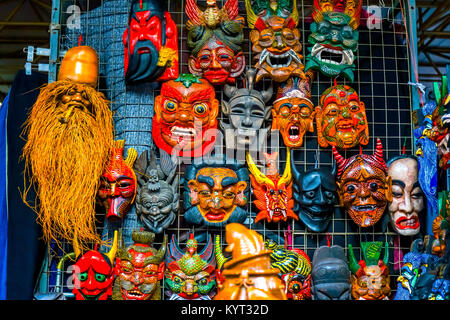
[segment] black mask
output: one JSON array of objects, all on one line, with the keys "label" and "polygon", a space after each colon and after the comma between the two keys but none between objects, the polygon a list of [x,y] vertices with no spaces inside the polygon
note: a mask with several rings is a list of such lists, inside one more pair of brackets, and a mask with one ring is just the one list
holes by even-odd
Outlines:
[{"label": "black mask", "polygon": [[294,208],[294,212],[299,212],[300,219],[312,232],[321,232],[326,229],[330,221],[334,211],[334,205],[337,199],[337,187],[335,182],[336,166],[334,165],[332,169],[318,168],[302,173],[298,172],[293,163],[292,168],[295,180],[294,187],[294,198],[296,202]]},{"label": "black mask", "polygon": [[323,246],[315,250],[312,262],[312,296],[313,300],[350,300],[351,292],[350,276],[351,274],[343,248],[339,246],[335,245],[330,247]]}]

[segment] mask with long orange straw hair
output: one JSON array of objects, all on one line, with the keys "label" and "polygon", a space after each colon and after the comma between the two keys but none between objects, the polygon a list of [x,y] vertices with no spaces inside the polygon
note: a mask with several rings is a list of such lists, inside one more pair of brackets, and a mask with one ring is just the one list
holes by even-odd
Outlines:
[{"label": "mask with long orange straw hair", "polygon": [[27,204],[27,193],[31,185],[35,185],[39,202],[33,208],[38,213],[37,222],[42,225],[44,239],[47,243],[53,240],[60,246],[62,239],[71,242],[77,255],[83,250],[88,250],[88,242],[101,242],[95,231],[95,196],[99,187],[100,177],[108,160],[113,140],[113,127],[112,114],[105,96],[94,89],[97,83],[98,58],[94,49],[86,46],[71,48],[63,59],[57,81],[43,87],[37,100],[33,107],[25,124],[24,132],[27,136],[27,141],[23,149],[26,171],[30,179],[30,185],[25,187],[23,198]]}]

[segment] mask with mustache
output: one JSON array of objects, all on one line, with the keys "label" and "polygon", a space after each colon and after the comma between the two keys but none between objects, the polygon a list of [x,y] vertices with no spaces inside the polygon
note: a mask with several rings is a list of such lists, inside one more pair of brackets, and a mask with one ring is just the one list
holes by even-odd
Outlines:
[{"label": "mask with mustache", "polygon": [[[36,209],[38,216],[37,222],[42,225],[44,238],[48,242],[54,240],[58,245],[63,238],[72,243],[77,256],[84,249],[89,250],[87,243],[101,241],[95,230],[95,196],[99,187],[100,177],[108,162],[113,140],[113,128],[112,113],[103,94],[94,89],[97,83],[97,77],[98,61],[96,51],[89,47],[81,46],[70,49],[66,54],[61,64],[58,80],[45,86],[41,91],[25,124],[24,133],[28,136],[23,151],[26,168],[26,172],[30,173],[30,182],[37,185],[39,204]],[[26,203],[27,188],[22,196]]]},{"label": "mask with mustache", "polygon": [[177,30],[176,25],[168,12],[163,11],[159,0],[133,0],[131,6],[129,20],[129,28],[126,29],[123,35],[123,41],[125,50],[124,54],[125,76],[126,83],[133,83],[145,81],[164,81],[177,78],[179,70],[178,63],[178,47]]}]

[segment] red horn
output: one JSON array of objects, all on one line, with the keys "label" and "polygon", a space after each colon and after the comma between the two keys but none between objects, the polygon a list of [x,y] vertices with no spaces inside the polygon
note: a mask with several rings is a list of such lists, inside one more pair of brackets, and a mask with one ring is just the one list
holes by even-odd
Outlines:
[{"label": "red horn", "polygon": [[338,176],[339,178],[346,165],[348,161],[345,159],[344,159],[342,155],[341,156],[335,147],[336,146],[332,146],[332,149],[334,157],[338,166],[337,178]]},{"label": "red horn", "polygon": [[374,154],[375,159],[386,171],[387,169],[387,167],[385,162],[383,158],[383,147],[380,139],[378,137],[376,147]]}]

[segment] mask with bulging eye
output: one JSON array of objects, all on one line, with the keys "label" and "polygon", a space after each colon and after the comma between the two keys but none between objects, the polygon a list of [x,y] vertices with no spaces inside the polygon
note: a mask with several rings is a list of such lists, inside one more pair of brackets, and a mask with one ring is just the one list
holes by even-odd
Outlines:
[{"label": "mask with bulging eye", "polygon": [[348,255],[349,257],[349,268],[352,274],[351,279],[352,288],[351,289],[352,296],[354,300],[389,300],[389,296],[391,292],[390,285],[390,281],[388,264],[389,260],[389,250],[387,241],[385,244],[383,259],[379,259],[381,254],[383,243],[378,241],[376,242],[361,242],[361,248],[363,259],[358,262],[353,251],[352,245],[349,245]]},{"label": "mask with bulging eye", "polygon": [[135,199],[137,184],[137,179],[133,169],[133,165],[137,157],[137,153],[135,149],[129,148],[127,152],[127,158],[123,160],[123,153],[125,144],[125,140],[118,140],[114,142],[114,146],[111,152],[110,162],[108,164],[101,178],[100,187],[97,194],[97,201],[106,208],[107,213],[106,218],[109,219],[123,219],[130,209]]},{"label": "mask with bulging eye", "polygon": [[351,82],[353,82],[354,76],[353,71],[355,67],[354,63],[356,50],[358,45],[359,34],[357,30],[359,24],[361,12],[361,0],[314,0],[313,10],[312,14],[314,21],[310,27],[312,31],[307,41],[313,46],[308,48],[310,52],[306,58],[307,60],[305,70],[318,70],[323,74],[330,77],[335,77],[342,75]]},{"label": "mask with bulging eye", "polygon": [[294,198],[296,202],[294,209],[295,212],[299,212],[299,218],[309,229],[315,232],[322,232],[327,228],[334,212],[334,206],[337,201],[337,188],[335,180],[336,170],[336,165],[331,170],[316,167],[312,170],[300,173],[297,169],[294,163],[292,169],[294,177]]},{"label": "mask with bulging eye", "polygon": [[202,225],[220,227],[228,223],[236,222],[243,223],[247,216],[246,206],[248,201],[249,191],[249,174],[247,168],[243,165],[227,163],[225,159],[212,164],[192,164],[185,170],[184,183],[185,187],[184,200],[185,209],[184,218],[187,223],[194,225]]},{"label": "mask with bulging eye", "polygon": [[179,70],[178,63],[178,49],[177,28],[168,11],[163,11],[159,0],[133,0],[131,6],[129,20],[129,26],[123,34],[124,54],[125,79],[127,83],[133,83],[145,81],[165,81],[177,78]]},{"label": "mask with bulging eye", "polygon": [[308,72],[305,79],[295,78],[290,78],[286,83],[279,86],[277,97],[273,104],[272,113],[273,120],[272,125],[272,130],[279,130],[282,136],[284,144],[290,148],[299,148],[303,143],[305,133],[314,131],[313,123],[315,111],[314,110],[314,105],[311,100],[311,85],[314,73]]},{"label": "mask with bulging eye", "polygon": [[161,87],[160,95],[155,98],[154,114],[152,125],[152,136],[156,146],[171,155],[176,155],[182,157],[199,157],[210,151],[214,146],[217,134],[217,118],[219,111],[219,103],[215,96],[215,89],[209,82],[194,75],[190,74],[182,74],[175,80],[171,80],[163,83]]},{"label": "mask with bulging eye", "polygon": [[383,148],[380,139],[377,139],[376,149],[373,155],[358,154],[346,159],[341,156],[333,145],[333,153],[338,166],[337,177],[337,182],[340,205],[344,207],[351,218],[356,224],[362,227],[368,227],[373,225],[380,220],[388,203],[392,201],[392,189],[391,178],[387,173],[386,163],[383,159]]},{"label": "mask with bulging eye", "polygon": [[260,91],[253,88],[256,69],[249,69],[246,75],[247,79],[246,86],[248,87],[239,89],[229,85],[225,85],[224,90],[225,95],[228,97],[229,101],[222,101],[222,112],[227,116],[229,124],[223,120],[219,123],[225,133],[226,147],[232,149],[247,149],[255,143],[264,140],[268,132],[269,128],[262,128],[264,121],[270,117],[271,106],[265,104],[271,99],[273,90],[271,85],[267,90]]},{"label": "mask with bulging eye", "polygon": [[186,26],[188,31],[187,38],[187,46],[191,50],[191,54],[188,60],[188,66],[191,73],[204,78],[214,85],[222,85],[226,83],[234,83],[236,78],[245,70],[245,58],[241,46],[244,39],[243,29],[244,19],[238,15],[238,1],[226,1],[223,8],[219,9],[215,0],[211,0],[207,2],[207,8],[203,11],[198,8],[195,0],[186,0],[186,12],[189,18]]},{"label": "mask with bulging eye", "polygon": [[216,285],[216,262],[214,253],[214,246],[210,234],[207,238],[207,242],[203,249],[198,252],[198,243],[193,234],[191,233],[187,242],[185,250],[181,250],[177,243],[175,235],[173,235],[165,258],[166,268],[165,281],[166,295],[168,295],[170,300],[210,300],[215,293]]},{"label": "mask with bulging eye", "polygon": [[136,212],[145,227],[152,232],[159,234],[172,224],[176,217],[179,207],[179,196],[178,192],[179,178],[176,172],[177,168],[175,165],[166,175],[164,171],[156,162],[156,157],[152,149],[150,154],[152,159],[148,159],[148,151],[143,152],[136,161],[134,168],[136,173],[138,184],[136,199]]},{"label": "mask with bulging eye", "polygon": [[365,110],[365,104],[359,99],[358,95],[354,89],[346,85],[336,85],[325,90],[322,94],[320,100],[320,105],[316,107],[315,112],[318,142],[321,147],[335,146],[336,148],[343,149],[352,148],[358,145],[367,145],[369,141],[369,131],[367,118]]},{"label": "mask with bulging eye", "polygon": [[252,43],[252,50],[255,55],[254,58],[257,62],[254,67],[258,70],[256,77],[256,82],[263,78],[268,77],[277,82],[285,82],[291,77],[296,77],[305,78],[301,52],[302,48],[300,41],[300,30],[296,28],[299,19],[296,5],[296,1],[292,2],[270,1],[278,8],[270,10],[266,7],[261,6],[261,1],[255,1],[251,4],[250,0],[246,1],[247,19],[250,30],[250,39]]},{"label": "mask with bulging eye", "polygon": [[[166,253],[167,239],[166,234],[158,251],[152,245],[155,238],[155,234],[150,232],[133,230],[132,236],[133,244],[127,247],[123,247],[123,238],[120,244],[116,259],[116,278],[114,282],[112,300],[161,300],[161,286],[160,282],[163,278],[165,269],[164,258]],[[122,238],[121,234],[118,238]]]}]

